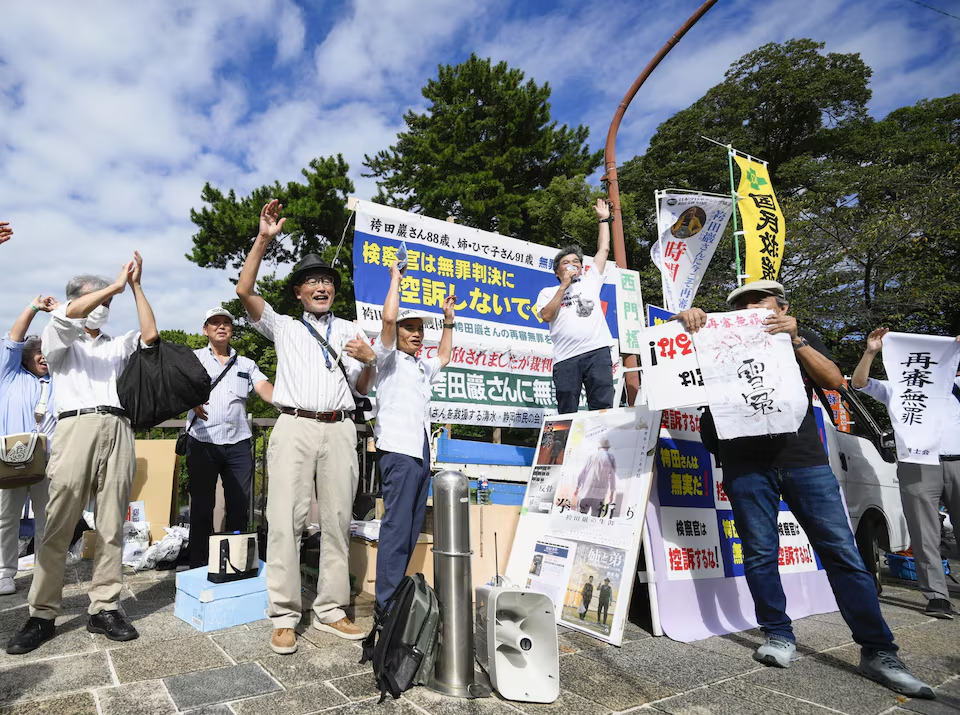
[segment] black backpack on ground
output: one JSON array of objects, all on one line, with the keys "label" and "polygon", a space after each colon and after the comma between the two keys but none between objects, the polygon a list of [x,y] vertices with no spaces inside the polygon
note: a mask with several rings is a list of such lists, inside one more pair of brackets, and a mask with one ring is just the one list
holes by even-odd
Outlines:
[{"label": "black backpack on ground", "polygon": [[126,366],[117,381],[117,391],[120,402],[126,412],[134,429],[148,429],[208,401],[211,389],[211,381],[208,373],[192,350],[187,346],[158,340],[156,344],[147,349],[138,346],[137,351],[131,355]]},{"label": "black backpack on ground", "polygon": [[437,653],[437,643],[440,624],[439,602],[434,591],[426,582],[423,575],[419,573],[413,576],[406,576],[385,606],[385,614],[362,642],[363,652],[360,664],[372,661],[376,681],[381,693],[379,702],[383,702],[388,691],[396,700],[405,691],[415,685],[426,684],[432,674]]}]

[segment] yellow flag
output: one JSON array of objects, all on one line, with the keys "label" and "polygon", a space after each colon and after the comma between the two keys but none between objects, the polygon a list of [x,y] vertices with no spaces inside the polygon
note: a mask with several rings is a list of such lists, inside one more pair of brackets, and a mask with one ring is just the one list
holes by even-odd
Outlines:
[{"label": "yellow flag", "polygon": [[745,283],[763,279],[776,280],[780,269],[785,242],[785,232],[784,219],[775,195],[766,166],[762,163],[750,160],[738,154],[734,156],[742,176],[737,190],[738,203],[745,240]]}]

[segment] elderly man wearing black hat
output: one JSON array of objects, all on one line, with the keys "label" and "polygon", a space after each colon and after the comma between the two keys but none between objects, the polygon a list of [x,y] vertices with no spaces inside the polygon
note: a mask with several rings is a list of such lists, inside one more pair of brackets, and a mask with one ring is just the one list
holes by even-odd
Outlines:
[{"label": "elderly man wearing black hat", "polygon": [[351,417],[356,407],[354,395],[365,395],[375,379],[376,355],[352,323],[332,316],[332,307],[341,276],[316,254],[308,254],[294,268],[291,281],[295,296],[301,301],[304,313],[298,318],[280,315],[255,292],[256,277],[266,249],[282,229],[281,204],[273,199],[261,210],[259,231],[239,277],[236,290],[255,329],[276,344],[277,369],[273,400],[281,414],[272,433],[267,456],[270,475],[267,504],[268,535],[267,554],[267,581],[270,615],[274,628],[270,644],[275,652],[285,654],[297,651],[296,628],[301,618],[300,540],[307,523],[312,494],[316,491],[321,532],[320,573],[312,621],[314,628],[350,640],[361,640],[366,634],[348,619],[343,609],[349,602],[348,542],[352,507],[359,476],[356,429]]},{"label": "elderly man wearing black hat", "polygon": [[[767,309],[772,312],[764,321],[770,334],[786,333],[790,336],[807,395],[808,409],[797,433],[745,437],[719,441],[719,456],[723,466],[723,487],[730,501],[743,548],[745,577],[755,604],[757,621],[767,638],[752,657],[765,665],[786,668],[796,659],[796,644],[778,569],[778,515],[781,495],[805,531],[825,569],[841,613],[861,649],[860,673],[895,691],[913,697],[934,698],[934,690],[911,674],[896,654],[898,649],[881,613],[873,579],[864,566],[847,519],[837,482],[819,437],[812,406],[813,385],[834,390],[842,385],[842,374],[818,336],[798,327],[796,319],[790,315],[783,285],[771,280],[760,280],[742,285],[730,293],[726,301],[734,310]],[[705,325],[708,316],[699,308],[691,308],[675,315],[692,334]]]}]

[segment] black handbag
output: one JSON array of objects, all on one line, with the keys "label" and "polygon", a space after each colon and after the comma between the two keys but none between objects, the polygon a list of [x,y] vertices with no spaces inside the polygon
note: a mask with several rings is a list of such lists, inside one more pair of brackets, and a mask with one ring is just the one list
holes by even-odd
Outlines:
[{"label": "black handbag", "polygon": [[127,365],[117,381],[117,393],[122,406],[129,418],[134,429],[149,429],[190,409],[208,401],[211,389],[211,382],[208,373],[192,350],[187,346],[158,340],[155,345],[147,349],[140,346],[130,358]]},{"label": "black handbag", "polygon": [[[188,433],[197,419],[196,413],[188,425],[185,428],[181,428],[177,435],[175,450],[176,455],[182,456],[186,454],[186,446]],[[236,353],[231,357],[218,377],[212,383],[210,389],[210,394],[216,386],[226,375],[236,361],[240,353]]]}]

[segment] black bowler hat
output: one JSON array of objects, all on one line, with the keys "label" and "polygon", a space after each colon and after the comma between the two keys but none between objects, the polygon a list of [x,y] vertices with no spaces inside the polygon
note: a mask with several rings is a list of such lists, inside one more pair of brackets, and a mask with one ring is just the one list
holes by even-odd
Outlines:
[{"label": "black bowler hat", "polygon": [[291,278],[292,284],[294,286],[300,285],[304,273],[311,272],[330,276],[334,282],[335,291],[340,291],[341,279],[339,273],[335,270],[317,254],[311,253],[304,256],[294,267]]}]

